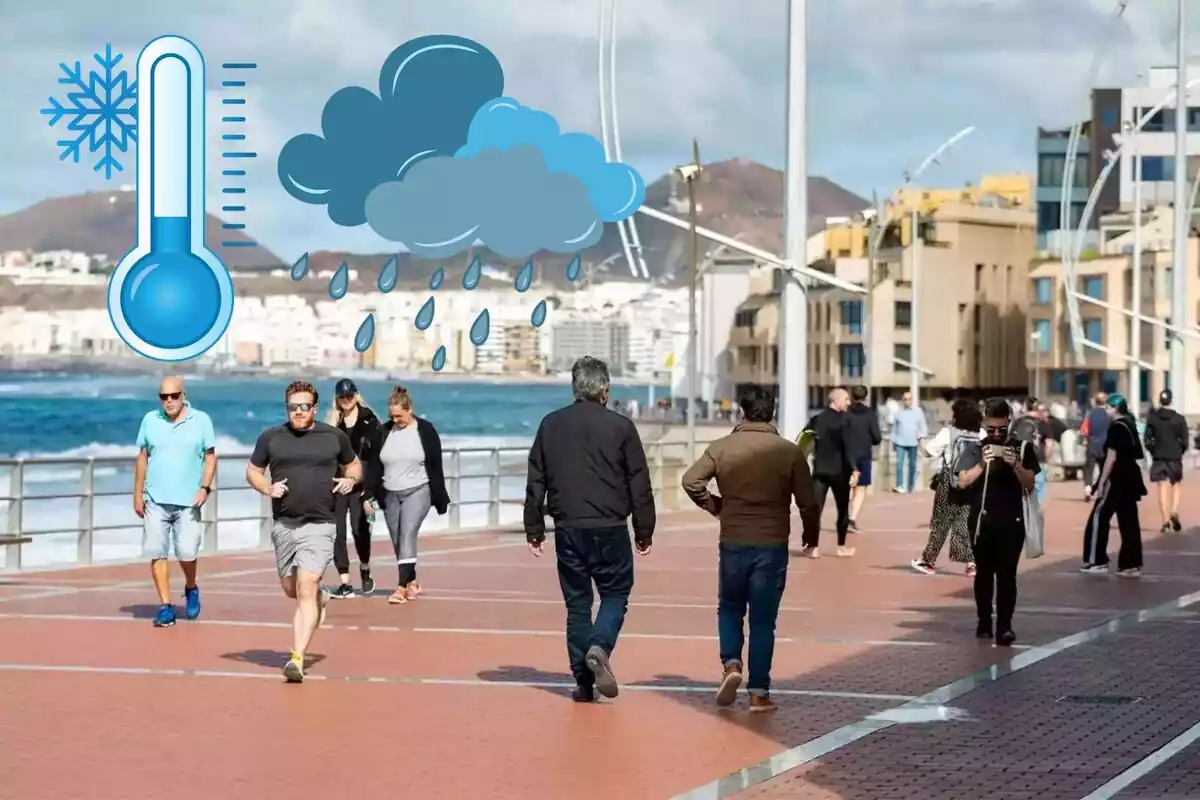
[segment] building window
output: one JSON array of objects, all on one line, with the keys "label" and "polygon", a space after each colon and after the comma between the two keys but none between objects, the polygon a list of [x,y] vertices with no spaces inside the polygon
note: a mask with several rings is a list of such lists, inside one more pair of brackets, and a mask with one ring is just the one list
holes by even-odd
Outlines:
[{"label": "building window", "polygon": [[842,324],[848,333],[858,335],[862,333],[862,316],[863,306],[862,301],[841,301],[841,318]]},{"label": "building window", "polygon": [[1085,340],[1099,344],[1103,344],[1103,321],[1097,318],[1083,319],[1083,331]]},{"label": "building window", "polygon": [[1038,185],[1042,187],[1058,187],[1062,185],[1064,174],[1065,156],[1061,154],[1040,154],[1038,158]]},{"label": "building window", "polygon": [[982,289],[982,275],[985,265],[977,263],[975,266],[975,291],[979,293]]},{"label": "building window", "polygon": [[1051,343],[1051,321],[1048,319],[1035,319],[1033,329],[1034,348],[1036,352],[1041,353],[1049,352]]},{"label": "building window", "polygon": [[911,302],[907,301],[896,301],[894,304],[895,327],[907,329],[912,327],[912,313]]},{"label": "building window", "polygon": [[839,346],[839,355],[842,371],[842,376],[847,378],[862,377],[864,364],[864,350],[861,344],[844,344]]},{"label": "building window", "polygon": [[1085,276],[1082,280],[1083,287],[1081,292],[1088,297],[1099,300],[1104,300],[1104,295],[1105,283],[1104,276],[1095,275],[1093,276]]},{"label": "building window", "polygon": [[1100,373],[1099,381],[1100,387],[1100,391],[1109,394],[1118,392],[1119,378],[1119,373],[1111,370],[1105,370]]},{"label": "building window", "polygon": [[1044,201],[1037,204],[1038,224],[1038,232],[1044,232],[1060,230],[1060,217],[1061,203],[1056,201]]},{"label": "building window", "polygon": [[1115,127],[1117,124],[1117,108],[1109,106],[1102,109],[1100,113],[1100,125],[1107,127]]},{"label": "building window", "polygon": [[1168,157],[1158,156],[1144,156],[1141,160],[1141,174],[1143,182],[1160,182],[1166,180],[1173,170],[1173,162],[1172,165],[1172,170],[1168,172],[1167,165]]},{"label": "building window", "polygon": [[1041,277],[1033,280],[1033,285],[1034,303],[1044,305],[1049,305],[1052,301],[1052,280],[1048,277]]},{"label": "building window", "polygon": [[902,361],[907,363],[911,363],[912,357],[910,344],[894,344],[894,359],[899,360],[893,362],[895,371],[905,372],[910,371],[910,368],[898,362]]},{"label": "building window", "polygon": [[1050,393],[1057,395],[1065,395],[1068,391],[1068,377],[1066,372],[1062,370],[1055,370],[1051,372],[1050,381]]},{"label": "building window", "polygon": [[753,328],[756,320],[757,310],[749,310],[745,311],[740,311],[735,314],[735,327],[746,328]]}]

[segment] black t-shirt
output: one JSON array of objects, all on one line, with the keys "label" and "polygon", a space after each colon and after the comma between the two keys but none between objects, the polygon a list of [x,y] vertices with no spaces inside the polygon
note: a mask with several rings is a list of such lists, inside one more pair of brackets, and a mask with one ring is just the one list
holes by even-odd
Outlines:
[{"label": "black t-shirt", "polygon": [[837,478],[844,476],[848,477],[854,471],[851,455],[848,449],[846,439],[848,433],[849,417],[847,413],[827,408],[813,417],[804,428],[815,433],[812,474],[817,476]]},{"label": "black t-shirt", "polygon": [[256,467],[269,469],[271,483],[288,480],[288,491],[282,498],[272,499],[273,519],[294,523],[334,523],[336,516],[335,509],[334,480],[338,475],[339,467],[354,462],[355,455],[347,435],[335,427],[315,421],[309,430],[298,431],[286,424],[269,429],[258,437],[249,462]]},{"label": "black t-shirt", "polygon": [[[984,474],[977,479],[971,487],[974,491],[971,501],[973,515],[986,509],[986,518],[990,523],[1010,521],[1023,525],[1023,505],[1024,491],[1012,467],[1000,459],[993,459]],[[1040,472],[1039,460],[1032,443],[1027,443],[1024,447],[1024,454],[1021,462],[1023,467],[1035,475]],[[1019,452],[1022,446],[1018,442],[1013,445]],[[984,496],[985,479],[986,477],[986,500]]]},{"label": "black t-shirt", "polygon": [[1113,451],[1116,456],[1110,476],[1109,492],[1115,496],[1139,499],[1146,494],[1140,462],[1145,456],[1134,427],[1134,423],[1125,418],[1118,418],[1109,425],[1104,447],[1106,459],[1108,451]]}]

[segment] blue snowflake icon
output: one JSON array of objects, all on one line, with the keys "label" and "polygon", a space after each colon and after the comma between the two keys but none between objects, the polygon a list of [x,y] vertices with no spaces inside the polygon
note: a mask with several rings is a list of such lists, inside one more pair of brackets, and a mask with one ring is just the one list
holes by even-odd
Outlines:
[{"label": "blue snowflake icon", "polygon": [[112,179],[114,171],[123,171],[123,167],[114,155],[115,151],[127,153],[131,142],[136,141],[136,78],[132,80],[124,69],[116,69],[123,58],[122,54],[113,55],[112,44],[107,44],[103,55],[97,52],[92,55],[100,69],[91,69],[85,77],[80,61],[75,61],[73,67],[64,62],[59,65],[63,75],[57,82],[71,88],[64,103],[50,96],[49,107],[41,109],[39,113],[51,117],[48,124],[52,127],[65,117],[70,120],[65,129],[76,137],[58,140],[57,145],[61,148],[60,161],[72,157],[75,163],[79,163],[81,151],[85,146],[90,154],[103,154],[92,168],[96,172],[104,170],[106,179]]}]

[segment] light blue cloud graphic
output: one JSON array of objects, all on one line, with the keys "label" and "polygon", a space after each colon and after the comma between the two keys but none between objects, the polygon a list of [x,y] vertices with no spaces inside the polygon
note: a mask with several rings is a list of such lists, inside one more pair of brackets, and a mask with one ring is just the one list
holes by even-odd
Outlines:
[{"label": "light blue cloud graphic", "polygon": [[533,144],[520,144],[508,149],[486,149],[474,157],[430,157],[411,166],[403,180],[384,183],[367,195],[366,214],[372,228],[382,237],[405,244],[413,253],[428,258],[444,258],[467,250],[477,241],[482,241],[494,252],[505,258],[524,258],[540,250],[562,253],[576,252],[599,242],[604,226],[589,196],[589,189],[578,177],[564,172],[551,172],[542,153]]},{"label": "light blue cloud graphic", "polygon": [[645,184],[638,172],[625,164],[607,162],[603,147],[594,137],[581,133],[561,134],[556,120],[548,113],[530,108],[509,97],[501,97],[489,101],[479,108],[471,123],[466,144],[455,153],[456,158],[470,158],[490,149],[506,151],[521,145],[533,145],[541,151],[547,172],[572,174],[587,187],[588,196],[600,219],[605,222],[617,222],[630,217],[645,200]]}]

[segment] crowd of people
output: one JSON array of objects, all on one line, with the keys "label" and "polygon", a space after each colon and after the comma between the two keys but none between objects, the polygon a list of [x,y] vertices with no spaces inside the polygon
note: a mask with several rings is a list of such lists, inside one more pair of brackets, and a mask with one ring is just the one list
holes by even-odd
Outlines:
[{"label": "crowd of people", "polygon": [[[449,507],[438,430],[416,412],[410,391],[397,385],[388,398],[386,421],[370,409],[352,380],[342,379],[324,422],[317,421],[319,393],[309,382],[293,382],[284,389],[285,421],[259,435],[246,469],[247,484],[272,500],[271,538],[281,589],[294,603],[292,647],[283,671],[288,682],[304,681],[307,651],[332,599],[354,597],[347,542],[355,542],[361,593],[373,594],[371,523],[382,511],[397,563],[397,583],[387,602],[402,605],[422,595],[416,565],[420,527],[431,510],[444,515]],[[693,503],[719,520],[717,614],[720,707],[733,705],[745,678],[750,712],[774,710],[769,688],[777,619],[787,579],[794,505],[801,523],[800,557],[819,559],[822,508],[833,495],[838,557],[854,557],[849,541],[873,480],[874,451],[884,444],[880,423],[863,387],[835,388],[795,442],[781,436],[774,424],[777,404],[771,391],[751,386],[738,397],[740,420],[728,435],[713,441],[681,477],[682,488]],[[542,419],[529,452],[523,525],[529,550],[536,558],[546,555],[547,519],[553,520],[557,574],[566,610],[567,651],[577,703],[616,697],[620,689],[611,664],[634,584],[634,555],[650,555],[656,526],[655,500],[646,455],[633,420],[609,408],[611,381],[605,362],[584,356],[572,367],[573,402]],[[927,545],[910,566],[930,575],[947,540],[951,557],[974,582],[979,637],[1012,646],[1019,557],[1040,555],[1047,469],[1062,431],[1036,398],[1016,407],[1003,399],[954,401],[949,423],[930,439],[925,414],[909,393],[889,419],[888,436],[897,462],[895,493],[915,491],[920,457],[930,458],[932,501]],[[144,523],[143,546],[160,604],[154,626],[169,627],[177,622],[169,587],[168,559],[174,554],[184,572],[185,617],[196,620],[202,613],[196,566],[202,538],[201,509],[212,491],[217,467],[212,419],[189,403],[181,378],[172,376],[159,385],[159,408],[144,415],[139,434],[132,506]],[[1150,454],[1149,480],[1157,484],[1164,531],[1181,530],[1178,507],[1188,429],[1164,392],[1140,436],[1125,397],[1101,394],[1082,425],[1088,444],[1086,496],[1093,506],[1083,535],[1083,572],[1108,572],[1108,531],[1115,515],[1121,540],[1116,574],[1136,578],[1143,567],[1138,505],[1146,493],[1141,461]],[[332,590],[320,582],[331,563],[340,581]]]}]

